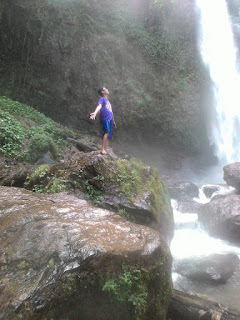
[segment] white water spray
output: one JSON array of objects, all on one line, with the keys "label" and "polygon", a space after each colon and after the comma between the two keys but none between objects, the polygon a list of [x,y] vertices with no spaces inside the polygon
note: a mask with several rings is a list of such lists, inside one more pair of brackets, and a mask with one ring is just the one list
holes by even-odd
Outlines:
[{"label": "white water spray", "polygon": [[201,32],[200,47],[202,58],[209,70],[213,85],[216,113],[216,119],[212,120],[210,138],[211,143],[215,145],[216,154],[221,164],[225,164],[237,161],[240,161],[240,76],[236,67],[236,49],[234,42],[233,34],[227,8],[226,0],[196,0],[197,5],[200,10],[201,22]]}]

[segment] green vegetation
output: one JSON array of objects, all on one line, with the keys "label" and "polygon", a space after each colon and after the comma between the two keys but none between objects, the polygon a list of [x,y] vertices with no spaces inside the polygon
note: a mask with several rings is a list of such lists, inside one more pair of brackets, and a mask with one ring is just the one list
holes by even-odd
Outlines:
[{"label": "green vegetation", "polygon": [[49,151],[54,159],[58,159],[61,153],[61,151],[66,145],[65,139],[69,136],[74,136],[74,133],[68,129],[62,128],[52,120],[33,108],[24,104],[12,100],[5,97],[0,97],[0,150],[5,157],[13,157],[22,160],[26,160],[30,162],[34,162],[47,152]]},{"label": "green vegetation", "polygon": [[20,122],[18,121],[6,111],[0,109],[0,152],[1,152],[6,156],[11,157],[15,157],[19,155],[19,151],[21,148],[23,144],[26,134],[24,129]]},{"label": "green vegetation", "polygon": [[55,266],[55,262],[54,258],[51,258],[48,263],[47,267],[51,269],[53,269]]},{"label": "green vegetation", "polygon": [[113,162],[110,158],[105,158],[100,164],[98,169],[100,174],[104,177],[105,185],[119,185],[119,191],[126,196],[132,202],[142,199],[144,193],[149,194],[149,201],[151,208],[157,222],[161,217],[165,216],[166,220],[172,219],[172,214],[169,195],[163,182],[159,179],[159,175],[155,169],[145,166],[142,162],[132,158],[130,161],[122,159],[117,159]]},{"label": "green vegetation", "polygon": [[100,204],[104,201],[104,196],[103,198],[102,193],[104,189],[104,177],[100,175],[96,175],[98,176],[94,176],[91,180],[86,180],[85,183],[85,198],[88,200],[93,200],[93,201],[96,206]]},{"label": "green vegetation", "polygon": [[131,218],[129,214],[127,213],[125,209],[119,209],[118,212],[119,215],[124,218],[128,220],[131,220]]},{"label": "green vegetation", "polygon": [[107,292],[116,299],[117,303],[126,303],[130,305],[129,309],[134,311],[132,319],[141,319],[141,315],[145,312],[147,304],[148,289],[147,284],[149,280],[149,275],[147,270],[143,268],[139,269],[129,266],[122,264],[122,272],[119,276],[115,275],[111,275],[104,285],[102,290]]},{"label": "green vegetation", "polygon": [[23,260],[24,261],[19,262],[17,265],[17,269],[22,270],[29,269],[30,268],[30,264],[27,262]]},{"label": "green vegetation", "polygon": [[65,172],[62,170],[56,170],[56,172],[54,172],[54,168],[46,164],[45,164],[38,166],[27,179],[24,185],[26,189],[30,189],[37,193],[50,193],[48,194],[63,192],[67,190],[67,183],[65,177],[64,178]]}]

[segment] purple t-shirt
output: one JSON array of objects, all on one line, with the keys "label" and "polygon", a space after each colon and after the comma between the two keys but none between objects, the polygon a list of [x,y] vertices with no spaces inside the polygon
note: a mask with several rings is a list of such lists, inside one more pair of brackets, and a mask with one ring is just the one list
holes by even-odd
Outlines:
[{"label": "purple t-shirt", "polygon": [[101,97],[98,102],[98,106],[100,104],[102,106],[100,110],[100,121],[101,123],[106,120],[110,120],[114,117],[113,116],[111,104],[109,100],[102,97]]}]

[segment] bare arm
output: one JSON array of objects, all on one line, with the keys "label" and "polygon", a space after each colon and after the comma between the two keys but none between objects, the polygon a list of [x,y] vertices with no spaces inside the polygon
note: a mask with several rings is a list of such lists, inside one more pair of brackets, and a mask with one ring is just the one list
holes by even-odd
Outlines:
[{"label": "bare arm", "polygon": [[95,119],[97,114],[100,110],[102,106],[100,103],[96,108],[94,112],[90,114],[90,119],[94,119],[93,120]]}]

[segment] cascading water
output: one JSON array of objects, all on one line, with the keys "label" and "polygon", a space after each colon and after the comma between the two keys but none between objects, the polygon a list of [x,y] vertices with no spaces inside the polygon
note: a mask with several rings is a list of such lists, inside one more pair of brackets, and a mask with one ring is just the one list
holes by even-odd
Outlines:
[{"label": "cascading water", "polygon": [[[211,126],[210,139],[215,148],[220,166],[236,161],[240,161],[240,140],[237,135],[240,135],[240,75],[237,70],[237,60],[236,58],[237,50],[234,44],[234,39],[227,7],[226,0],[196,0],[197,7],[199,10],[201,31],[200,48],[203,61],[208,68],[212,83],[214,95],[214,116],[211,120]],[[202,258],[210,259],[209,254],[234,254],[240,258],[240,247],[232,244],[226,241],[210,237],[198,222],[198,215],[193,207],[193,213],[188,211],[184,213],[177,211],[181,209],[181,198],[180,201],[180,207],[177,200],[172,200],[172,204],[175,222],[175,231],[174,238],[171,244],[171,250],[173,257],[173,279],[174,287],[181,291],[192,292],[205,295],[211,299],[216,301],[239,309],[240,281],[240,264],[229,280],[224,284],[217,285],[198,280],[192,280],[185,268],[187,264],[191,261],[191,268],[194,269],[194,261],[201,261]],[[230,187],[222,185],[218,185],[219,190],[214,193],[212,197],[219,195],[224,196],[233,191]],[[200,188],[200,198],[194,200],[203,204],[212,200],[206,197]],[[219,166],[212,179],[219,178],[216,174],[220,173]],[[205,271],[210,274],[214,271],[209,266]],[[179,263],[183,270],[182,274],[178,267]]]},{"label": "cascading water", "polygon": [[[172,199],[172,205],[174,214],[175,226],[175,233],[171,245],[171,251],[173,256],[174,266],[179,260],[187,258],[194,259],[203,257],[214,253],[221,254],[232,253],[236,255],[240,258],[240,247],[232,245],[231,243],[215,238],[210,237],[201,227],[198,223],[198,215],[195,213],[180,213],[177,209],[178,205],[178,201]],[[239,298],[240,294],[240,264],[233,276],[228,280],[226,284],[216,285],[202,281],[195,281],[180,275],[173,266],[173,274],[172,276],[175,289],[186,292],[203,295],[210,300],[214,300],[225,305],[231,306],[240,310]],[[233,188],[226,186],[218,186],[221,188],[213,194],[212,197],[222,194],[223,195],[231,192]],[[205,203],[210,201],[210,198],[207,198],[200,189],[200,197],[194,200],[200,203]],[[209,268],[209,273],[211,273],[211,268]]]},{"label": "cascading water", "polygon": [[196,4],[200,11],[200,22],[201,30],[200,49],[203,61],[208,68],[213,85],[215,104],[215,119],[211,119],[211,127],[209,137],[211,142],[215,147],[217,157],[222,165],[240,160],[240,75],[237,70],[236,59],[237,50],[234,44],[234,39],[227,7],[226,0],[196,0]]}]

